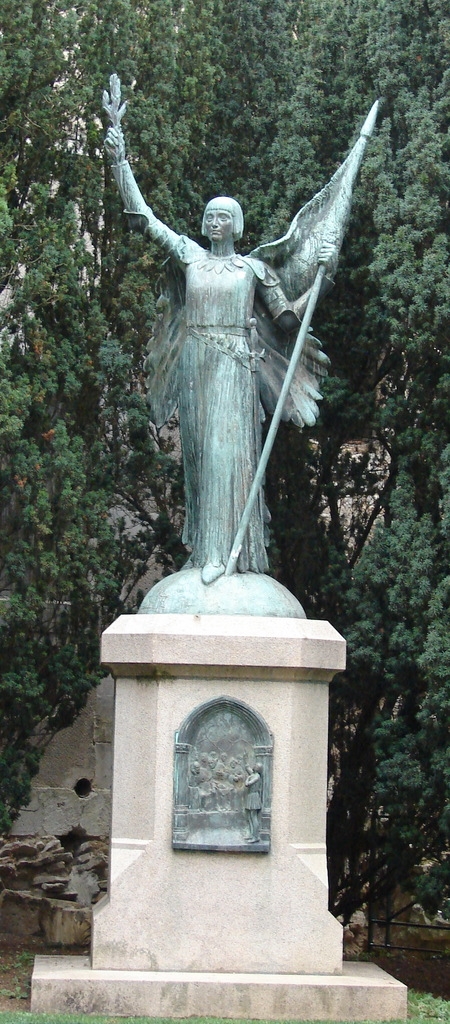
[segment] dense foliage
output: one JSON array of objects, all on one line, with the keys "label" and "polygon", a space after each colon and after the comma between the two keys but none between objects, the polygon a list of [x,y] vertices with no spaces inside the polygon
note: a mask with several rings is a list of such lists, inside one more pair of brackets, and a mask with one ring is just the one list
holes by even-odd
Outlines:
[{"label": "dense foliage", "polygon": [[135,587],[153,558],[168,562],[182,548],[172,522],[177,520],[178,465],[171,457],[170,436],[164,440],[149,431],[142,381],[142,347],[153,312],[153,296],[146,286],[153,259],[139,242],[125,236],[119,206],[102,151],[102,126],[98,116],[104,75],[116,61],[115,38],[119,29],[121,53],[129,51],[136,26],[131,8],[119,5],[114,17],[89,5],[77,11],[62,4],[35,3],[21,8],[7,2],[3,10],[2,121],[3,164],[1,221],[2,325],[2,364],[0,478],[1,495],[0,584],[3,597],[1,621],[0,754],[1,779],[0,826],[6,827],[29,793],[30,777],[39,764],[39,750],[50,734],[71,722],[102,673],[99,664],[99,636],[104,625],[136,598]]},{"label": "dense foliage", "polygon": [[284,462],[285,472],[271,475],[271,487],[278,508],[274,517],[281,579],[299,594],[307,594],[307,613],[328,618],[348,637],[348,670],[332,686],[330,763],[331,795],[328,819],[331,893],[334,907],[347,917],[370,887],[373,896],[410,879],[415,866],[425,862],[430,869],[416,880],[416,893],[434,910],[448,907],[450,874],[449,639],[448,483],[449,435],[449,207],[450,19],[442,3],[319,3],[308,5],[303,23],[305,64],[293,102],[298,110],[314,107],[321,139],[317,152],[336,156],[345,143],[344,133],[376,94],[383,98],[378,133],[365,160],[355,198],[354,215],[335,289],[314,323],[324,340],[332,363],[321,420],[311,439],[285,430],[274,465]]},{"label": "dense foliage", "polygon": [[328,618],[349,639],[349,670],[333,683],[331,709],[329,844],[332,906],[347,918],[366,896],[410,881],[417,864],[429,864],[415,885],[430,908],[444,907],[450,891],[449,624],[450,485],[449,206],[450,19],[443,0],[233,0],[83,2],[75,7],[39,0],[20,8],[6,0],[2,17],[2,164],[0,222],[3,324],[0,465],[2,495],[1,584],[7,600],[2,622],[1,732],[4,825],[25,798],[43,725],[51,731],[70,721],[98,676],[98,638],[101,624],[136,601],[136,584],[156,558],[167,568],[183,558],[179,527],[182,495],[170,429],[160,436],[147,428],[141,359],[154,313],[162,257],[153,246],[127,234],[110,171],[103,156],[99,98],[111,71],[117,71],[131,100],[124,127],[143,192],[157,213],[174,227],[197,237],[202,204],[214,194],[233,194],[242,202],[247,216],[246,247],[284,231],[294,212],[333,174],[377,95],[382,99],[378,130],[364,161],[335,288],[317,314],[314,325],[332,361],[320,423],[312,432],[281,428],[266,487],[273,518],[272,562],[276,575],[300,598],[309,615]]}]

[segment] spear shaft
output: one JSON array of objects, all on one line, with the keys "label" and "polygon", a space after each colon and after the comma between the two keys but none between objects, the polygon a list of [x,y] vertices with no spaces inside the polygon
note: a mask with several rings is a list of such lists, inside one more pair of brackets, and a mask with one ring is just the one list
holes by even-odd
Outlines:
[{"label": "spear shaft", "polygon": [[320,264],[318,268],[291,358],[267,435],[258,466],[232,547],[225,572],[226,577],[232,575],[236,569],[243,542],[250,520],[253,509],[263,482],[265,472],[282,416],[285,402],[300,358],[304,347],[305,341],[320,293],[325,270],[325,264]]},{"label": "spear shaft", "polygon": [[[300,358],[302,353],[312,317],[320,294],[322,281],[325,273],[325,264],[320,262],[291,358],[256,472],[235,538],[224,575],[230,576],[235,572],[245,535],[249,525],[252,512],[264,479],[264,475],[282,415],[286,399]],[[337,222],[329,208],[323,226],[323,238],[335,244],[337,253],[340,249],[346,224],[350,210],[352,187],[368,140],[372,134],[376,121],[378,106],[378,99],[373,105],[361,129],[359,139],[339,171],[335,174],[328,186],[328,190],[341,174],[336,197],[339,207],[339,215]],[[261,255],[271,246],[262,246],[257,254]],[[327,186],[313,201],[317,201],[326,192]],[[289,236],[285,236],[280,242],[285,242]]]}]

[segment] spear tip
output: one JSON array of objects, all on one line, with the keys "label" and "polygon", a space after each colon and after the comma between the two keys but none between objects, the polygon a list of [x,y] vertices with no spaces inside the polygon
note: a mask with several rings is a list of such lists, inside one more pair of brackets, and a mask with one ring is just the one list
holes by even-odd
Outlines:
[{"label": "spear tip", "polygon": [[373,132],[375,125],[378,112],[379,100],[376,100],[371,109],[360,131],[360,135],[365,137],[370,138]]}]

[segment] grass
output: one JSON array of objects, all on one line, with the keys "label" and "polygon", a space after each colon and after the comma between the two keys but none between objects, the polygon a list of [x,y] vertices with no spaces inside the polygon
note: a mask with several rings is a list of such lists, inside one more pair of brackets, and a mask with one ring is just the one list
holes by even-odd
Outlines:
[{"label": "grass", "polygon": [[417,1022],[426,1021],[435,1021],[450,1022],[450,1001],[434,997],[429,994],[409,990],[408,995],[408,1018]]},{"label": "grass", "polygon": [[[173,1024],[173,1021],[166,1018],[130,1017],[114,1017],[101,1015],[67,1014],[36,1014],[23,1011],[0,1012],[0,1024]],[[442,1024],[450,1024],[450,1001],[439,999],[427,994],[410,991],[408,998],[408,1024],[426,1024],[426,1022],[442,1022]],[[236,1021],[214,1018],[195,1018],[191,1017],[188,1024],[255,1024],[249,1020]],[[258,1024],[269,1024],[269,1022],[258,1022]]]},{"label": "grass", "polygon": [[[22,951],[14,954],[12,959],[9,957],[0,963],[0,996],[5,998],[24,999],[28,999],[30,988],[30,976],[32,967],[34,960],[34,953]],[[7,980],[5,980],[4,974],[7,974]]]}]

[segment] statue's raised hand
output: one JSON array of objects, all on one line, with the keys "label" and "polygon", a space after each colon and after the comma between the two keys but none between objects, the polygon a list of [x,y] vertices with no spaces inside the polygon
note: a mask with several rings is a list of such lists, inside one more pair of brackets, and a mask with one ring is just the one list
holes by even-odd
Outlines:
[{"label": "statue's raised hand", "polygon": [[122,129],[118,126],[110,126],[106,135],[104,144],[107,152],[113,163],[117,164],[125,160],[125,141]]},{"label": "statue's raised hand", "polygon": [[105,149],[115,165],[121,162],[125,159],[125,143],[123,133],[120,126],[122,118],[126,111],[127,103],[121,103],[121,86],[119,77],[114,73],[110,78],[110,94],[107,90],[103,90],[102,105],[107,114],[112,126],[108,130],[105,140]]}]

